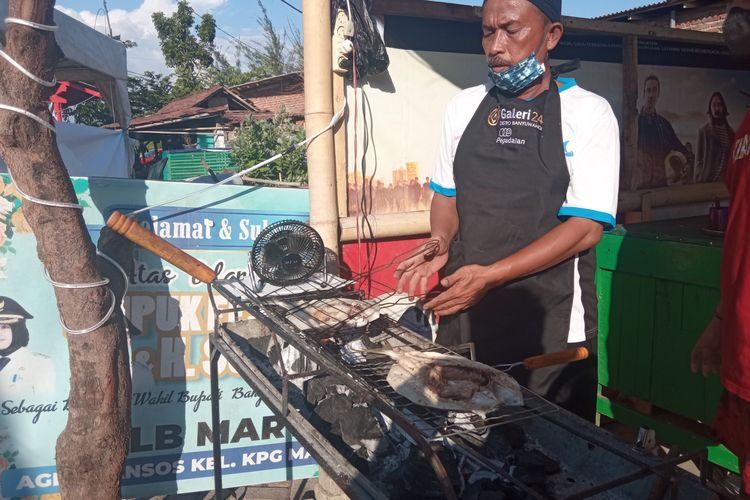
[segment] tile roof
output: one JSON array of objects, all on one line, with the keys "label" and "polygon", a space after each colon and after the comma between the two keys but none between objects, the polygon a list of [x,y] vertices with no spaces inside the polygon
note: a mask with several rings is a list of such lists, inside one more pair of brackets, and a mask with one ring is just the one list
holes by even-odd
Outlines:
[{"label": "tile roof", "polygon": [[[222,114],[232,111],[240,111],[246,115],[260,110],[251,103],[225,87],[218,85],[172,101],[153,114],[135,118],[131,122],[131,127],[136,127],[165,122],[174,122]],[[236,107],[245,108],[238,110],[231,110],[229,104],[223,104],[209,107],[204,104],[212,97],[223,92]]]}]

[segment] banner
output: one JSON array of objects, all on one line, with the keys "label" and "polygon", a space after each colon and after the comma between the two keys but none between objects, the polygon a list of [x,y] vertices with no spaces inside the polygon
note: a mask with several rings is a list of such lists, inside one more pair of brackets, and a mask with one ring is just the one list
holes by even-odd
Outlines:
[{"label": "banner", "polygon": [[[432,195],[429,184],[435,162],[444,114],[449,100],[463,89],[482,84],[486,79],[488,70],[481,44],[481,26],[477,23],[386,15],[384,19],[384,37],[390,61],[388,71],[359,83],[358,90],[348,89],[349,103],[357,102],[357,113],[350,112],[347,136],[349,141],[348,214],[401,212],[429,209]],[[723,181],[734,132],[742,121],[750,101],[750,71],[720,46],[639,39],[638,162],[632,169],[621,168],[621,190],[667,187],[682,184]],[[579,86],[606,98],[623,128],[622,115],[623,76],[621,36],[566,34],[551,55],[551,65],[569,65],[564,76],[575,78]]]},{"label": "banner", "polygon": [[[135,264],[124,305],[129,320],[133,387],[131,443],[122,482],[124,498],[210,490],[213,486],[212,434],[208,334],[215,321],[206,286],[141,248],[135,252]],[[20,209],[20,201],[7,176],[0,176],[0,307],[21,307],[30,317],[22,322],[28,332],[28,344],[8,353],[23,335],[0,326],[0,355],[9,359],[0,370],[0,498],[45,495],[59,490],[54,461],[56,439],[66,423],[69,370],[65,333],[60,325],[52,286],[48,283],[36,253],[36,242]],[[246,275],[249,250],[261,229],[282,219],[308,220],[308,195],[306,190],[225,186],[189,198],[179,205],[153,209],[140,217],[141,224],[215,269],[220,278]],[[226,488],[317,476],[317,464],[222,357],[219,362],[223,484]],[[113,210],[128,211],[198,191],[206,186],[199,184],[77,178],[72,180],[84,210],[84,219],[95,243],[107,218]]]}]

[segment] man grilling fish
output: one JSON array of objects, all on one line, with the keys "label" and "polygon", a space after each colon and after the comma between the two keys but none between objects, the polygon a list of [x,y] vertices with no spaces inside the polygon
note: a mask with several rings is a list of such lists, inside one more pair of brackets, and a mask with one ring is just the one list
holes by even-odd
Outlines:
[{"label": "man grilling fish", "polygon": [[[573,79],[552,77],[548,54],[562,39],[561,0],[485,0],[482,15],[482,42],[490,71],[486,83],[462,91],[449,102],[445,116],[435,172],[432,179],[431,228],[431,249],[400,263],[396,272],[400,290],[425,293],[428,278],[440,271],[445,290],[424,305],[441,318],[436,340],[445,346],[474,342],[478,361],[491,365],[516,362],[530,356],[581,346],[596,352],[597,304],[594,286],[595,257],[593,247],[599,242],[603,229],[615,225],[620,156],[618,123],[606,100],[579,87]],[[523,385],[584,417],[593,417],[596,391],[595,363],[592,358],[585,363],[512,373]]]}]

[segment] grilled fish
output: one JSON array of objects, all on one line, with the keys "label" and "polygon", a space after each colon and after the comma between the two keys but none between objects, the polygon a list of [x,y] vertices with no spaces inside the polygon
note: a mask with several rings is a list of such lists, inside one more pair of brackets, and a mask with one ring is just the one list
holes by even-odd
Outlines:
[{"label": "grilled fish", "polygon": [[325,298],[309,301],[302,301],[298,300],[290,301],[275,301],[279,305],[285,307],[291,313],[286,317],[300,330],[349,327],[363,327],[380,316],[380,311],[372,302],[345,298]]},{"label": "grilled fish", "polygon": [[382,354],[391,358],[394,362],[387,376],[387,381],[396,392],[417,404],[445,410],[468,411],[484,414],[500,406],[522,406],[524,402],[520,386],[517,381],[508,375],[483,364],[459,356],[432,352],[380,349],[366,351]]}]

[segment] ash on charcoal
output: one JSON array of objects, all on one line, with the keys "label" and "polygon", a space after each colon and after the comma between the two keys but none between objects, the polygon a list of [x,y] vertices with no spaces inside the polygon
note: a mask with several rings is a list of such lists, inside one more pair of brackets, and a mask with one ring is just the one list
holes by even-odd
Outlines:
[{"label": "ash on charcoal", "polygon": [[359,404],[364,403],[362,399],[357,397],[345,386],[338,381],[334,376],[318,376],[306,381],[304,385],[304,391],[307,401],[314,406],[330,395],[339,394],[343,394],[351,398],[352,404]]},{"label": "ash on charcoal", "polygon": [[331,424],[331,431],[342,438],[349,446],[356,447],[362,446],[364,440],[372,440],[382,438],[382,433],[368,406],[354,406],[350,398],[343,394],[334,394],[327,397],[320,402],[314,410],[322,419]]}]

